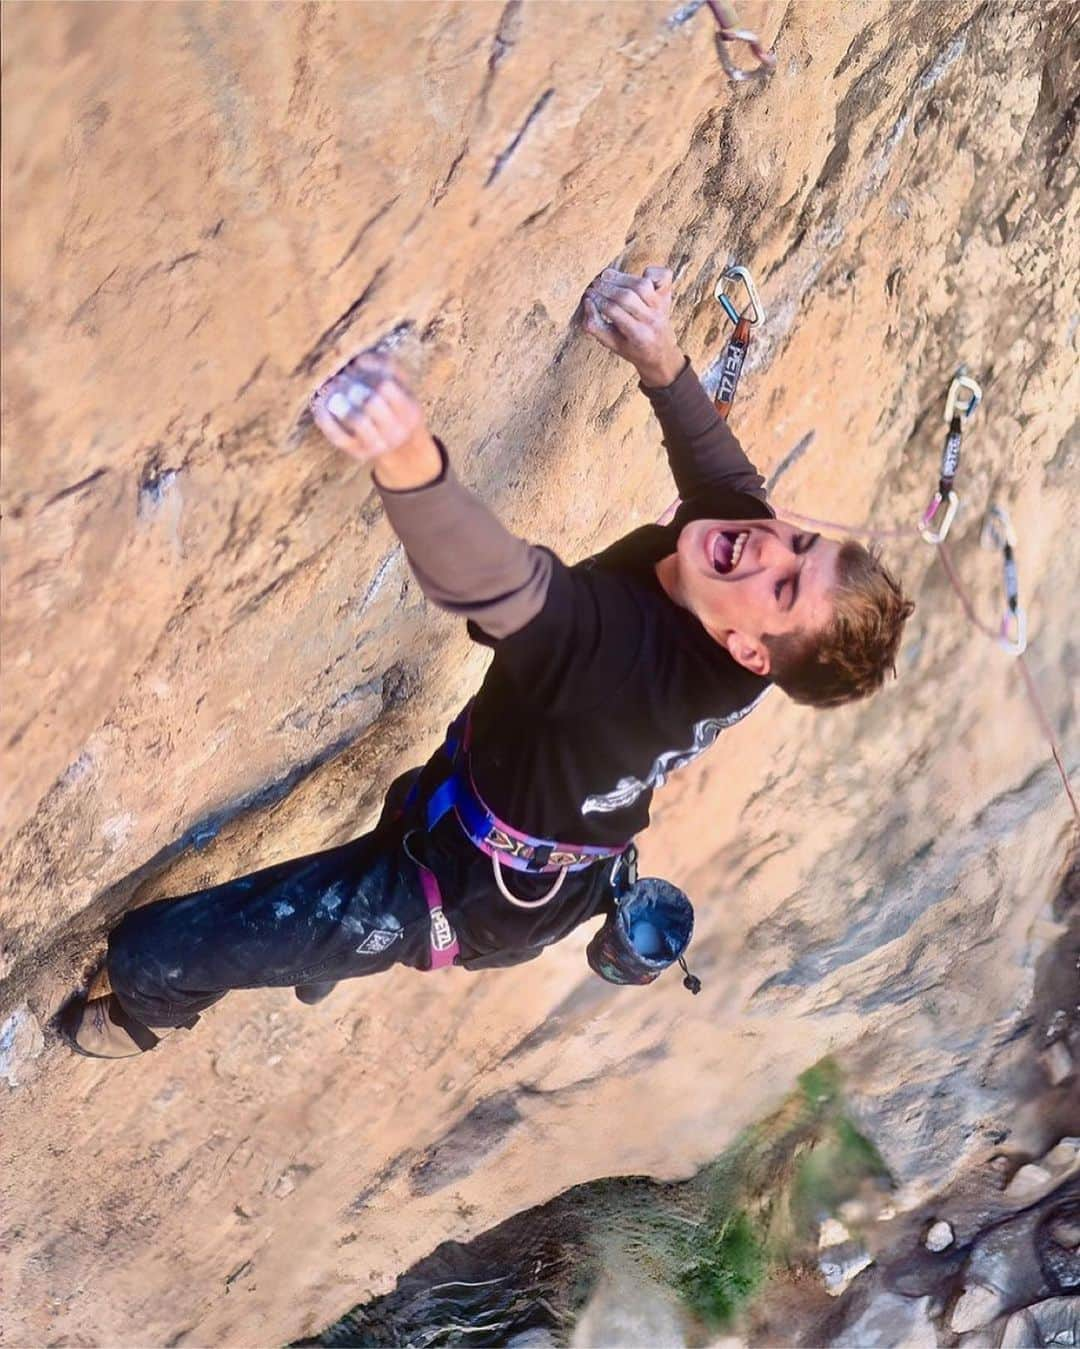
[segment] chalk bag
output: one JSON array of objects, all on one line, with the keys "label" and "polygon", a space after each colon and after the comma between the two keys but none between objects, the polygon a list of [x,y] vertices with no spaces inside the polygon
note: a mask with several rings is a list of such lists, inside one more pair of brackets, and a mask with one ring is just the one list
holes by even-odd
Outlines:
[{"label": "chalk bag", "polygon": [[[618,900],[616,909],[587,945],[587,957],[591,968],[605,980],[619,985],[643,985],[651,983],[666,969],[677,961],[685,968],[683,956],[692,936],[694,921],[693,909],[686,895],[671,883],[659,878],[642,878],[627,888]],[[700,987],[699,982],[688,974],[686,986],[696,993]]]}]

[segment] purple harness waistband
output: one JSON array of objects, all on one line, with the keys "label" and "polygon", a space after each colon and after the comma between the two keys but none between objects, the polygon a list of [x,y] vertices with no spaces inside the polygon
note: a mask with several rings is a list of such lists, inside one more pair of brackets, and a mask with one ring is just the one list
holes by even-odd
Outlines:
[{"label": "purple harness waistband", "polygon": [[450,764],[449,776],[430,794],[426,808],[427,825],[430,830],[452,809],[466,835],[477,849],[499,863],[518,871],[536,874],[581,871],[599,861],[620,855],[629,844],[623,842],[616,846],[588,845],[560,842],[528,834],[498,817],[483,800],[474,781],[469,760],[471,733],[471,703],[450,727],[444,749]]}]

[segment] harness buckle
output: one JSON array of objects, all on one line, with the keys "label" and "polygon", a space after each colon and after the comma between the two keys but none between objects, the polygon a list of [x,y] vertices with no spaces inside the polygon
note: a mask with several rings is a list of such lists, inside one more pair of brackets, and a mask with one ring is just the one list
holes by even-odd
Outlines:
[{"label": "harness buckle", "polygon": [[[746,317],[749,324],[754,325],[766,318],[766,312],[749,269],[739,265],[734,265],[727,268],[722,274],[714,290],[714,297],[722,306],[732,322],[737,324],[741,318]],[[747,294],[748,306],[739,312],[724,290],[725,281],[734,281],[741,282]],[[747,318],[747,310],[752,310],[753,316]]]}]

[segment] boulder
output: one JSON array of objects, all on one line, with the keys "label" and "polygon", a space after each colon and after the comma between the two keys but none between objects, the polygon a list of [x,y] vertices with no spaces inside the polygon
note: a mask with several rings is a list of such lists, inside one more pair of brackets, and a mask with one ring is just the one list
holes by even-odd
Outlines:
[{"label": "boulder", "polygon": [[955,1301],[948,1318],[948,1326],[953,1333],[961,1334],[988,1326],[1004,1309],[1004,1300],[999,1290],[980,1284],[974,1283],[966,1286]]},{"label": "boulder", "polygon": [[1056,1086],[1060,1085],[1069,1079],[1075,1071],[1075,1066],[1069,1049],[1065,1041],[1058,1039],[1041,1056],[1041,1061],[1051,1085]]}]

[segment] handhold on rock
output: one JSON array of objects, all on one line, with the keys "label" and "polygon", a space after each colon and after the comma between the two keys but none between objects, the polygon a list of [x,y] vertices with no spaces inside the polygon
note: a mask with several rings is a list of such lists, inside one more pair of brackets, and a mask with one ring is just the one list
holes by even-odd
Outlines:
[{"label": "handhold on rock", "polygon": [[1064,1178],[1062,1173],[1069,1173],[1080,1164],[1080,1138],[1066,1137],[1059,1140],[1057,1144],[1044,1155],[1041,1164],[1046,1168],[1059,1180]]},{"label": "handhold on rock", "polygon": [[1039,1344],[1038,1330],[1033,1318],[1026,1308],[1011,1316],[1006,1324],[1000,1343],[999,1349],[1032,1349],[1032,1346]]},{"label": "handhold on rock", "polygon": [[1029,1163],[1020,1167],[1004,1189],[1005,1197],[1017,1202],[1031,1203],[1041,1198],[1066,1180],[1080,1172],[1080,1137],[1064,1137],[1036,1163]]},{"label": "handhold on rock", "polygon": [[927,1250],[936,1253],[943,1251],[953,1244],[955,1238],[953,1229],[949,1223],[943,1220],[936,1220],[927,1231],[924,1238],[924,1244]]},{"label": "handhold on rock", "polygon": [[996,1290],[980,1284],[972,1284],[964,1289],[954,1305],[949,1321],[949,1329],[958,1335],[983,1327],[996,1318],[1003,1309],[1002,1295]]},{"label": "handhold on rock", "polygon": [[1044,1346],[1064,1346],[1080,1344],[1080,1297],[1055,1297],[1046,1299],[1011,1316],[1006,1325],[999,1349],[1040,1349]]}]

